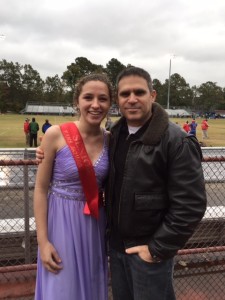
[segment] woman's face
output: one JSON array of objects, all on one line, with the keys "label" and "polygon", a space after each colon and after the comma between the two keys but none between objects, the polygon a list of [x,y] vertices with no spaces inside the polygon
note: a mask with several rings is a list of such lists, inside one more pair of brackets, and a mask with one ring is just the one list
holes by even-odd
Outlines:
[{"label": "woman's face", "polygon": [[110,106],[110,98],[109,91],[107,86],[104,82],[98,81],[89,81],[83,85],[81,92],[78,99],[78,103],[77,107],[79,108],[80,112],[80,121],[84,121],[92,125],[96,125],[100,126],[100,125],[102,121],[106,116],[109,110]]}]

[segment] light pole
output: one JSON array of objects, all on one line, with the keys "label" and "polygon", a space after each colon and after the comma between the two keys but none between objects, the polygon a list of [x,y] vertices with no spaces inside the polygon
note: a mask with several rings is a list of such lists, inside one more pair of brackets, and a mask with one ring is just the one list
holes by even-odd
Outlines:
[{"label": "light pole", "polygon": [[169,75],[168,84],[168,88],[167,103],[167,109],[171,108],[170,107],[170,86],[171,72],[171,59],[170,57],[169,66]]}]

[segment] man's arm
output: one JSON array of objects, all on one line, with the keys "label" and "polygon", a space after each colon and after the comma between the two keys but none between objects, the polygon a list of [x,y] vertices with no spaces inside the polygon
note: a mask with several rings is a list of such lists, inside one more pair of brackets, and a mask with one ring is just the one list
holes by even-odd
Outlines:
[{"label": "man's arm", "polygon": [[39,164],[41,163],[44,158],[44,152],[40,146],[36,148],[36,159]]},{"label": "man's arm", "polygon": [[182,248],[191,236],[204,215],[206,208],[206,197],[205,186],[201,162],[201,150],[197,140],[193,137],[190,136],[185,138],[183,142],[176,148],[175,152],[169,154],[168,169],[168,181],[167,190],[169,201],[169,207],[161,225],[155,233],[148,245],[150,252],[158,257],[163,259],[172,257],[176,254],[178,250]]}]

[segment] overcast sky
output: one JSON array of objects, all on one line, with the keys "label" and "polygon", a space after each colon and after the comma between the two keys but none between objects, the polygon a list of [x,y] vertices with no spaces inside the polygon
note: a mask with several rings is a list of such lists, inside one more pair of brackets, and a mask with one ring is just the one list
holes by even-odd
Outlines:
[{"label": "overcast sky", "polygon": [[47,76],[53,76],[57,74],[61,77],[67,66],[71,64],[75,58],[82,56],[88,58],[92,63],[106,65],[111,58],[116,58],[125,65],[130,64],[144,68],[151,73],[152,78],[158,78],[163,84],[169,75],[169,62],[171,57],[172,67],[171,74],[178,73],[192,86],[201,84],[208,81],[216,82],[220,87],[225,87],[225,0],[157,0],[153,1],[147,0],[94,0],[0,0],[0,36],[4,34],[5,38],[0,38],[0,59],[4,59],[22,64],[29,64],[38,71],[44,80]]}]

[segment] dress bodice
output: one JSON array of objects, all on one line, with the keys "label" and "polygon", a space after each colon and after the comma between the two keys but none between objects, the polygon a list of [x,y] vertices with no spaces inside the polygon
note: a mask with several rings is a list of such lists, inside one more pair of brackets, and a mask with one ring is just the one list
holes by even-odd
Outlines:
[{"label": "dress bodice", "polygon": [[[51,184],[51,190],[70,196],[74,197],[74,193],[78,194],[79,199],[83,193],[78,171],[76,163],[69,148],[67,144],[57,152],[54,163]],[[104,185],[105,180],[108,174],[109,161],[108,154],[108,144],[106,141],[107,138],[105,133],[104,136],[104,142],[102,151],[99,157],[93,166],[95,172],[99,190],[102,190]]]}]

